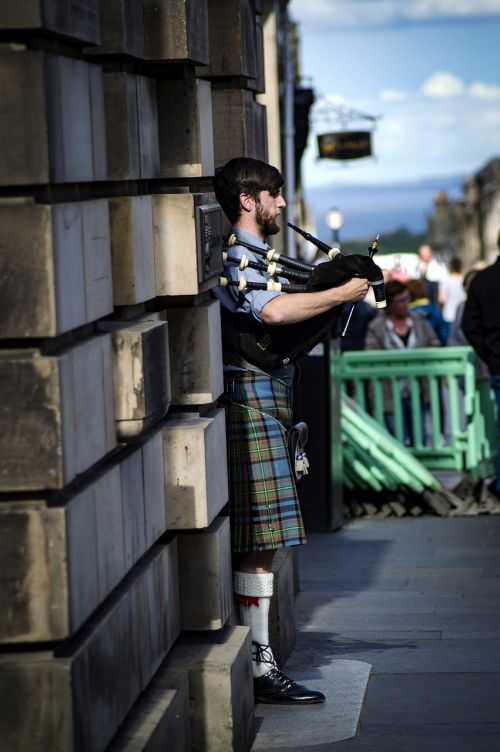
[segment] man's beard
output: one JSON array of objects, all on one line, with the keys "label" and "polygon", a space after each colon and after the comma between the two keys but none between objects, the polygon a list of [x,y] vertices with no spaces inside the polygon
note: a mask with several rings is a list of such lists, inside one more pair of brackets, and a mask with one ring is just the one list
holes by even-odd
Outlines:
[{"label": "man's beard", "polygon": [[263,237],[276,234],[280,231],[280,228],[277,216],[272,216],[269,212],[265,210],[260,202],[256,202],[256,220],[257,224],[262,230]]}]

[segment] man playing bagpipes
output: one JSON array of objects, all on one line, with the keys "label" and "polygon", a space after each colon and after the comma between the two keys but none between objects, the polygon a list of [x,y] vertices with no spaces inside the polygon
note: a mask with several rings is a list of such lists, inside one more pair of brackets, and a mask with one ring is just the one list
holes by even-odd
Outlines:
[{"label": "man playing bagpipes", "polygon": [[[305,544],[305,535],[290,458],[287,449],[287,432],[292,423],[292,389],[295,360],[313,346],[318,330],[330,331],[340,315],[343,303],[362,300],[370,289],[363,263],[356,272],[336,261],[319,265],[332,268],[338,279],[328,280],[329,288],[312,290],[310,282],[317,268],[295,261],[295,271],[289,271],[290,284],[279,275],[277,283],[270,282],[268,260],[262,261],[269,249],[264,240],[280,231],[279,218],[285,202],[281,194],[284,179],[277,169],[263,162],[248,158],[236,158],[215,172],[214,187],[217,198],[232,227],[225,265],[225,278],[215,292],[221,303],[225,378],[225,401],[228,407],[228,448],[232,545],[235,556],[234,589],[240,622],[251,629],[255,700],[259,702],[296,705],[324,702],[324,696],[292,681],[277,667],[269,643],[268,619],[270,599],[273,591],[272,559],[277,548]],[[300,337],[309,338],[313,345],[296,348]]]}]

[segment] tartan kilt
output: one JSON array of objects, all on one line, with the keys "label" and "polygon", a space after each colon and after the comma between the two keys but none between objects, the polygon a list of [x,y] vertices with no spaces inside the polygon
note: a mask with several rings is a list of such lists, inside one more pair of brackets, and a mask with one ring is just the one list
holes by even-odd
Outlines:
[{"label": "tartan kilt", "polygon": [[[263,551],[306,543],[305,533],[294,479],[287,450],[284,430],[273,418],[264,416],[254,409],[262,411],[275,418],[287,428],[291,425],[292,418],[291,399],[291,388],[279,381],[263,374],[249,371],[226,378],[226,391],[231,401],[227,410],[228,432],[228,453],[230,500],[230,512],[233,552]],[[233,403],[239,403],[255,410],[239,406]]]}]

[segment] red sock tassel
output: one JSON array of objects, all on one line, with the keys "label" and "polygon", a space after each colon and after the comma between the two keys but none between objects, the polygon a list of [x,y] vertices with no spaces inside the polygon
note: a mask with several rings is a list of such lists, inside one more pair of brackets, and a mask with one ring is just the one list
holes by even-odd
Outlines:
[{"label": "red sock tassel", "polygon": [[253,605],[259,607],[259,597],[255,596],[250,596],[238,594],[234,594],[236,604],[244,606],[249,607]]}]

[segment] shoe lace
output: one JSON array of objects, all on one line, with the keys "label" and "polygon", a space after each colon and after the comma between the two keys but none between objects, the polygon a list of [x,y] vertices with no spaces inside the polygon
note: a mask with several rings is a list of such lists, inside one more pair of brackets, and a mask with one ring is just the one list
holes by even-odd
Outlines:
[{"label": "shoe lace", "polygon": [[252,644],[255,648],[255,652],[253,658],[257,663],[265,662],[274,665],[275,663],[274,657],[270,646],[261,644],[255,641],[252,641]]},{"label": "shoe lace", "polygon": [[275,668],[269,672],[273,677],[278,680],[281,686],[285,691],[289,690],[295,686],[295,682],[288,677],[279,669]]}]

